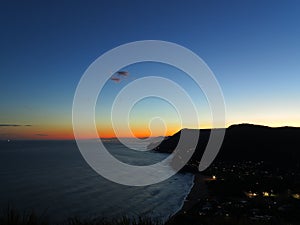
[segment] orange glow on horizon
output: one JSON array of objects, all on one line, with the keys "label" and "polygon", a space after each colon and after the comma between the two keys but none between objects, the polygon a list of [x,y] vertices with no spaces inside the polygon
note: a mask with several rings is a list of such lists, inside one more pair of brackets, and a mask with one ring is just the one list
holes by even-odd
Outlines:
[{"label": "orange glow on horizon", "polygon": [[[62,125],[43,126],[39,126],[21,127],[2,127],[0,130],[0,138],[3,140],[68,140],[73,140],[74,136],[72,126]],[[179,125],[169,125],[166,131],[155,128],[152,131],[152,132],[144,127],[136,127],[132,128],[132,133],[128,133],[124,132],[117,136],[113,129],[113,128],[107,126],[105,127],[98,126],[98,136],[93,135],[92,133],[87,131],[85,136],[80,137],[81,139],[106,138],[141,138],[163,136],[170,136],[182,129]],[[243,121],[229,122],[225,125],[228,127],[233,124],[237,124],[246,123],[252,124],[263,125],[271,127],[281,127],[283,126],[300,127],[300,121],[293,122],[291,121],[281,122],[283,121],[271,121],[263,123],[261,119],[260,121],[245,120]],[[211,128],[211,126],[202,124],[201,129],[207,129]],[[197,129],[197,127],[182,127],[185,128],[190,128]]]}]

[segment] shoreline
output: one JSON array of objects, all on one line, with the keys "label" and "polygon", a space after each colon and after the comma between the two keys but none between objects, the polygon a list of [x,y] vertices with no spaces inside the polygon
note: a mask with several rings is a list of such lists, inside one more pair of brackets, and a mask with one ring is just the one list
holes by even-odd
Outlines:
[{"label": "shoreline", "polygon": [[173,215],[170,218],[167,222],[167,223],[171,222],[177,217],[181,215],[188,214],[189,210],[190,210],[196,206],[203,198],[207,197],[208,193],[207,188],[205,182],[205,176],[200,174],[201,173],[195,173],[194,176],[193,185],[185,199],[181,208]]}]

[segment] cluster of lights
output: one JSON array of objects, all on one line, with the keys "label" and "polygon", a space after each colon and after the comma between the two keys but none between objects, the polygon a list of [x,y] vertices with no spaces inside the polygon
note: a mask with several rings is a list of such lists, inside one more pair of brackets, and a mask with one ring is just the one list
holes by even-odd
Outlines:
[{"label": "cluster of lights", "polygon": [[266,192],[262,192],[263,196],[265,197],[269,197],[270,195],[270,193]]},{"label": "cluster of lights", "polygon": [[296,199],[299,199],[300,201],[300,194],[293,194],[292,197]]},{"label": "cluster of lights", "polygon": [[256,193],[248,192],[244,193],[248,196],[246,197],[252,198],[257,196],[259,194]]},{"label": "cluster of lights", "polygon": [[[260,195],[259,194],[254,192],[245,192],[246,196],[250,198],[256,197]],[[264,191],[266,192],[262,192],[262,196],[265,197],[276,197],[276,195],[272,193],[268,192]],[[300,195],[296,196],[299,197],[300,200]],[[296,198],[295,196],[294,198]]]}]

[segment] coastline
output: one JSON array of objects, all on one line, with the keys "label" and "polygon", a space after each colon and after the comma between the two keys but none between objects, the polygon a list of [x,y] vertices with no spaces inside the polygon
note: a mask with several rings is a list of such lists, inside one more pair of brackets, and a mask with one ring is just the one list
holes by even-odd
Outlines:
[{"label": "coastline", "polygon": [[196,206],[200,201],[202,199],[206,197],[207,197],[208,193],[207,188],[205,182],[205,176],[204,176],[199,173],[195,173],[194,175],[193,184],[191,189],[189,193],[186,197],[181,208],[173,215],[170,218],[167,223],[167,224],[171,222],[176,218],[188,213],[188,212]]}]

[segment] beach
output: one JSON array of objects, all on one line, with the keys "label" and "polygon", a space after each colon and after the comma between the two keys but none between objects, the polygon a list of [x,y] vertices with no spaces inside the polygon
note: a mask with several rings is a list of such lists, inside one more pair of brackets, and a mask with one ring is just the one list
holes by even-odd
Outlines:
[{"label": "beach", "polygon": [[202,199],[208,196],[208,191],[205,182],[205,176],[201,175],[200,173],[196,173],[195,175],[194,173],[194,179],[193,186],[191,189],[184,202],[183,205],[179,211],[173,215],[167,223],[167,224],[171,224],[175,221],[173,220],[180,221],[180,218],[187,216],[188,216],[188,212],[194,208],[200,201]]}]

